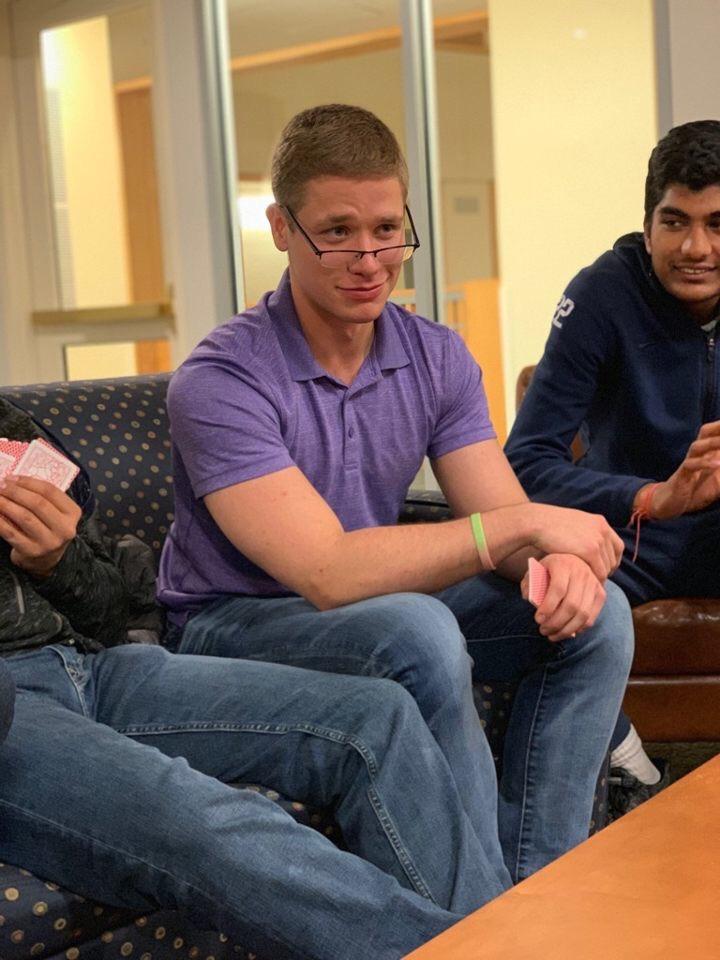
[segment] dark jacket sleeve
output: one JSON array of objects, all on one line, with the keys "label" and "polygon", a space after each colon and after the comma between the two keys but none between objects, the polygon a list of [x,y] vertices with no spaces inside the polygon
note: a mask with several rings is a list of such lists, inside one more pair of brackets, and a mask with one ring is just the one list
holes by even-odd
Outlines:
[{"label": "dark jacket sleeve", "polygon": [[0,743],[4,740],[11,725],[14,713],[15,691],[15,685],[11,674],[6,664],[0,659]]},{"label": "dark jacket sleeve", "polygon": [[602,379],[613,377],[613,367],[619,362],[617,337],[608,309],[603,310],[603,292],[594,280],[589,267],[572,281],[558,305],[544,353],[519,411],[505,448],[509,460],[529,497],[535,501],[576,508],[604,515],[613,526],[628,524],[635,494],[649,479],[606,473],[573,464],[571,445],[589,410],[596,400]]},{"label": "dark jacket sleeve", "polygon": [[105,550],[94,517],[82,518],[76,536],[49,578],[33,580],[34,589],[67,619],[76,632],[110,646],[125,642],[127,637],[128,605],[127,591],[119,569]]}]

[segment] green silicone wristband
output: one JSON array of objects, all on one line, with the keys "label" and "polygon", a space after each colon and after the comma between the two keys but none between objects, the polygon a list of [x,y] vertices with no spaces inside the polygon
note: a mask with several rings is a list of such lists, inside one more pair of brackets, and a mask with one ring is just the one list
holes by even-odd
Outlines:
[{"label": "green silicone wristband", "polygon": [[487,543],[480,513],[474,513],[470,515],[470,522],[477,549],[481,557],[487,552]]}]

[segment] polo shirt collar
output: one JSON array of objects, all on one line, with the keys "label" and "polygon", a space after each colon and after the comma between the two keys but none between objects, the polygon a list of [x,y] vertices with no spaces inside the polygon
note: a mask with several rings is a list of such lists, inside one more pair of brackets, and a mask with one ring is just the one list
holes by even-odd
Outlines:
[{"label": "polo shirt collar", "polygon": [[304,336],[295,308],[292,296],[289,273],[286,269],[275,291],[271,293],[267,300],[267,312],[272,323],[291,376],[294,381],[305,381],[327,377],[327,373],[315,359]]},{"label": "polo shirt collar", "polygon": [[[273,325],[286,361],[291,378],[296,381],[305,381],[323,378],[333,379],[314,357],[306,340],[295,309],[288,270],[286,269],[277,287],[266,300],[267,313]],[[368,359],[378,371],[395,369],[408,365],[410,361],[397,328],[401,310],[393,304],[387,304],[375,324],[375,334],[372,348]]]}]

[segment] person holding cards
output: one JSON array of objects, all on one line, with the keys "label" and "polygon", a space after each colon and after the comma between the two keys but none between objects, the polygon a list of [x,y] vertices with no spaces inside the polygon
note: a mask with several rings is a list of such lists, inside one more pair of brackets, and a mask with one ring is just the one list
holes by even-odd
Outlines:
[{"label": "person holding cards", "polygon": [[[173,377],[168,398],[174,448],[176,515],[161,560],[159,595],[173,623],[168,643],[177,651],[291,664],[325,672],[392,678],[411,692],[448,763],[473,828],[496,859],[501,853],[513,882],[527,876],[587,836],[594,789],[624,688],[632,654],[632,623],[624,596],[606,580],[619,564],[623,543],[602,517],[529,503],[495,439],[478,367],[457,334],[388,302],[401,270],[420,244],[407,203],[407,168],[394,135],[376,116],[360,108],[334,104],[303,111],[288,123],[273,156],[273,202],[267,212],[275,243],[288,257],[288,268],[275,291],[203,340]],[[508,730],[499,798],[492,758],[471,697],[472,664],[479,679],[516,679],[519,685]],[[426,454],[457,519],[441,524],[396,525],[401,503]],[[539,557],[551,580],[544,601],[534,610],[518,589],[531,557]]]},{"label": "person holding cards", "polygon": [[[129,592],[96,529],[88,477],[43,439],[27,416],[0,399],[0,428],[19,463],[0,482],[0,821],[0,858],[86,897],[144,913],[158,908],[183,909],[199,928],[220,930],[254,954],[275,960],[300,956],[317,960],[397,960],[506,889],[511,884],[498,850],[475,833],[445,758],[409,694],[391,680],[336,676],[269,663],[173,655],[161,647],[127,642]],[[333,810],[349,852],[341,851],[319,832],[300,825],[267,797],[227,785],[243,780],[262,783],[292,798]],[[61,489],[70,474],[75,478],[69,493]]]},{"label": "person holding cards", "polygon": [[[674,127],[659,142],[650,156],[646,181],[643,232],[626,235],[569,283],[553,322],[547,343],[505,449],[526,490],[536,500],[604,514],[628,546],[613,578],[634,606],[657,598],[720,596],[717,573],[720,543],[720,366],[716,345],[720,303],[720,120],[699,120]],[[620,788],[615,792],[621,812],[632,808],[664,786],[660,772],[647,756],[630,719],[622,714],[613,735],[611,760]],[[581,460],[573,464],[570,446],[579,429],[586,450]]]}]

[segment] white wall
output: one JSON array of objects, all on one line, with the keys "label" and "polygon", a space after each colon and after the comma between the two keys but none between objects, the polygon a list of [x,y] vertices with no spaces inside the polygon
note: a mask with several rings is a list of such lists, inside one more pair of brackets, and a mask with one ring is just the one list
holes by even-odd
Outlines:
[{"label": "white wall", "polygon": [[653,19],[650,0],[529,0],[490,0],[492,96],[497,186],[497,209],[508,421],[513,418],[515,381],[521,368],[540,359],[555,304],[573,273],[599,256],[622,233],[641,228],[644,184],[648,156],[656,140]]}]

